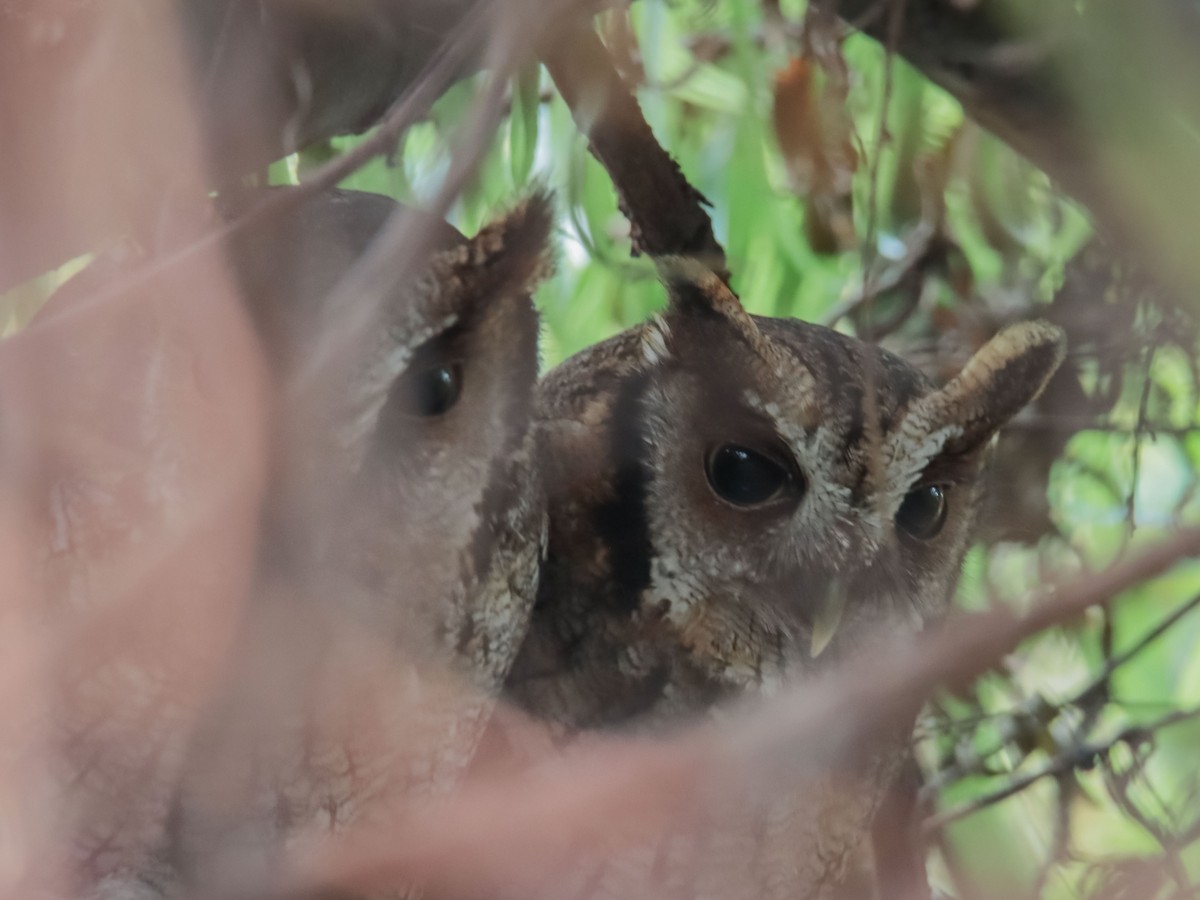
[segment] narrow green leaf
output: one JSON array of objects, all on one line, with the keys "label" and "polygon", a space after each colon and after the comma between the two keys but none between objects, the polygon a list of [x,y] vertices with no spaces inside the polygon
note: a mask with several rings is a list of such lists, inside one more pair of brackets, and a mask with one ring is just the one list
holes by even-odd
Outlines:
[{"label": "narrow green leaf", "polygon": [[538,139],[540,103],[540,67],[538,63],[532,62],[523,67],[517,74],[513,84],[509,140],[511,173],[514,185],[520,188],[527,183],[532,173]]}]

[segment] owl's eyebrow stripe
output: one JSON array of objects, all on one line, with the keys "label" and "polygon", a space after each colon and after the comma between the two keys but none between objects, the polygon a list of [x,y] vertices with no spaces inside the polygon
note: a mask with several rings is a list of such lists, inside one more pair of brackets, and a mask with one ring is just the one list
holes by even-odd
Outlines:
[{"label": "owl's eyebrow stripe", "polygon": [[408,364],[406,368],[411,371],[418,371],[422,368],[439,363],[450,357],[461,356],[466,353],[473,333],[470,325],[459,320],[414,348]]},{"label": "owl's eyebrow stripe", "polygon": [[912,486],[927,484],[935,484],[958,485],[973,482],[977,477],[978,460],[973,453],[952,453],[943,451],[932,459],[913,481]]},{"label": "owl's eyebrow stripe", "polygon": [[727,440],[739,443],[773,448],[775,454],[786,453],[788,459],[792,459],[793,454],[782,435],[774,418],[741,400],[718,396],[710,396],[711,405],[707,407],[707,415],[699,428],[702,437],[710,441]]}]

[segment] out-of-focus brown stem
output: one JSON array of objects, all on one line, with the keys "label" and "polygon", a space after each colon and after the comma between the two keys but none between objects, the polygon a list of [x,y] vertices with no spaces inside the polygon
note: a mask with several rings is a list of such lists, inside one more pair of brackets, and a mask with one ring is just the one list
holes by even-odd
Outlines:
[{"label": "out-of-focus brown stem", "polygon": [[602,42],[592,28],[580,28],[569,33],[543,52],[545,64],[581,130],[589,139],[591,151],[609,173],[618,193],[620,207],[631,222],[634,252],[657,256],[680,255],[700,258],[728,282],[725,253],[713,234],[711,220],[703,208],[704,198],[687,180],[677,164],[657,141],[633,94],[617,72]]},{"label": "out-of-focus brown stem", "polygon": [[1200,263],[1195,258],[1189,223],[1200,203],[1200,143],[1193,137],[1200,129],[1200,54],[1200,7],[1188,0],[1147,0],[1137,4],[1105,2],[1078,4],[1040,0],[976,0],[964,4],[942,0],[907,0],[895,35],[891,35],[886,10],[894,0],[816,0],[819,4],[882,43],[893,43],[897,53],[961,102],[968,115],[1003,139],[1090,209],[1103,229],[1189,287],[1200,283]]}]

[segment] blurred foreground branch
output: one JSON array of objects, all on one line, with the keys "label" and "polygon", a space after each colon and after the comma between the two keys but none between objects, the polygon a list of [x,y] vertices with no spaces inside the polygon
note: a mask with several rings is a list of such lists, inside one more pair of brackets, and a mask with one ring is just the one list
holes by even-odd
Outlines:
[{"label": "blurred foreground branch", "polygon": [[[427,105],[457,79],[486,65],[484,37],[507,23],[524,20],[521,4],[496,0],[363,0],[334,4],[300,0],[175,0],[147,18],[134,9],[96,2],[63,3],[52,0],[21,0],[0,6],[0,120],[9,136],[0,174],[0,290],[37,275],[124,233],[114,226],[108,194],[118,185],[128,196],[131,220],[119,224],[144,236],[171,195],[175,160],[161,150],[166,142],[144,140],[147,106],[113,99],[153,92],[174,65],[190,72],[193,106],[155,124],[156,132],[197,128],[205,150],[209,185],[228,184],[297,149],[337,135],[361,132],[374,125],[403,94],[429,91],[428,71],[449,55],[452,61]],[[547,7],[538,18],[539,29],[561,28],[605,5],[603,0],[581,0]],[[399,132],[392,127],[370,153],[393,150]],[[157,18],[168,20],[173,41],[159,40]],[[78,147],[91,147],[84,164],[75,153]],[[121,146],[108,151],[105,143],[115,137]],[[148,51],[150,36],[159,43]]]},{"label": "blurred foreground branch", "polygon": [[874,654],[870,665],[846,665],[834,678],[793,691],[721,722],[720,728],[698,727],[665,742],[596,740],[563,761],[551,761],[537,770],[476,782],[445,807],[407,811],[386,835],[368,832],[306,849],[293,859],[293,889],[332,883],[361,889],[413,878],[450,891],[476,891],[501,884],[516,890],[567,860],[573,846],[583,846],[605,834],[634,842],[658,831],[703,787],[723,778],[765,789],[835,768],[844,755],[883,730],[901,725],[912,704],[938,685],[961,686],[994,668],[1026,638],[1073,620],[1091,606],[1107,603],[1121,592],[1167,571],[1177,562],[1200,553],[1200,527],[1186,529],[1107,568],[1040,591],[1027,614],[1020,616],[1001,610],[953,621],[915,643]]}]

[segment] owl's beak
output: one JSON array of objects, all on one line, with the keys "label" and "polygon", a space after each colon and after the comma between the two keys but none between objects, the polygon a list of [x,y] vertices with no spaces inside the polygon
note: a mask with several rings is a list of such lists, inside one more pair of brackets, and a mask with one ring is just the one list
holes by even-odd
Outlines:
[{"label": "owl's beak", "polygon": [[830,583],[822,599],[814,617],[811,638],[810,655],[814,660],[828,647],[839,626],[847,600],[847,590],[845,581],[840,578],[833,578]]}]

